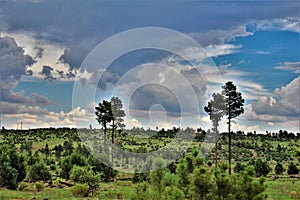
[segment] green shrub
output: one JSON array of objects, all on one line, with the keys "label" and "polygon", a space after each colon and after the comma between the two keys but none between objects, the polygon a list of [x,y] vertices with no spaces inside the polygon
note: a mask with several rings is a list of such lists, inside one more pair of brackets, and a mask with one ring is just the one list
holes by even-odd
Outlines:
[{"label": "green shrub", "polygon": [[18,190],[20,191],[24,191],[30,184],[26,182],[20,182],[18,186]]},{"label": "green shrub", "polygon": [[50,167],[51,170],[56,170],[56,165],[55,164],[51,164]]},{"label": "green shrub", "polygon": [[40,162],[36,163],[30,168],[28,176],[31,181],[39,181],[43,180],[44,181],[51,180],[52,176],[50,172],[50,170],[44,163]]},{"label": "green shrub", "polygon": [[87,183],[90,189],[93,191],[99,186],[99,182],[101,181],[100,174],[92,172],[94,171],[88,167],[83,167],[77,166],[75,165],[70,172],[70,177],[73,181],[81,183]]},{"label": "green shrub", "polygon": [[7,145],[2,145],[4,146],[0,146],[0,187],[4,187],[10,189],[17,189],[18,185],[18,182],[20,182],[25,178],[26,174],[26,169],[25,158],[17,152],[15,148]]},{"label": "green shrub", "polygon": [[86,184],[76,184],[76,185],[70,188],[70,189],[72,193],[75,197],[88,197],[89,186]]},{"label": "green shrub", "polygon": [[284,171],[283,165],[280,163],[278,161],[275,167],[275,174],[282,174]]},{"label": "green shrub", "polygon": [[72,155],[65,157],[60,163],[61,172],[60,175],[62,178],[69,179],[70,177],[70,172],[72,168],[74,165],[81,166],[87,166],[88,164],[85,158],[81,154],[74,152],[76,153],[72,153]]},{"label": "green shrub", "polygon": [[267,176],[267,175],[271,170],[271,169],[267,162],[260,159],[257,159],[255,163],[255,168],[256,176],[258,177],[263,176]]},{"label": "green shrub", "polygon": [[240,173],[239,172],[244,170],[245,169],[245,165],[239,162],[237,162],[234,168],[234,172],[236,173]]},{"label": "green shrub", "polygon": [[44,183],[40,182],[36,182],[35,185],[36,191],[38,192],[42,192],[44,189],[45,188]]},{"label": "green shrub", "polygon": [[299,170],[296,165],[292,162],[292,163],[289,164],[287,173],[290,175],[297,174],[299,173]]}]

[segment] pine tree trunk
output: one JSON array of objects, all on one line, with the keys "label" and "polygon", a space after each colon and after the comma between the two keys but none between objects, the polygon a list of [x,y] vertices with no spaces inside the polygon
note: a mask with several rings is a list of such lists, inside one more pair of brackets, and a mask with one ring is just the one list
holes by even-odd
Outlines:
[{"label": "pine tree trunk", "polygon": [[104,150],[107,154],[107,136],[106,138],[107,134],[106,136],[107,130],[106,123],[104,126]]},{"label": "pine tree trunk", "polygon": [[115,124],[115,120],[112,120],[112,141],[111,156],[111,162],[113,166],[114,158],[114,134]]},{"label": "pine tree trunk", "polygon": [[231,129],[230,131],[231,125],[231,120],[229,116],[228,127],[228,132],[229,136],[228,134],[229,150],[228,148],[229,153],[228,157],[229,161],[229,176],[231,173]]},{"label": "pine tree trunk", "polygon": [[215,130],[216,134],[215,132],[216,136],[215,136],[217,139],[215,145],[215,164],[217,168],[218,164],[218,144],[219,138],[217,126],[215,126]]}]

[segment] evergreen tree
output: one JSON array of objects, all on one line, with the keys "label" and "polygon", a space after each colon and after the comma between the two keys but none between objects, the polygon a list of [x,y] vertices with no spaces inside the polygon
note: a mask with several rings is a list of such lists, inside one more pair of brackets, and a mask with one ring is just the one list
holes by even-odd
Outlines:
[{"label": "evergreen tree", "polygon": [[227,117],[228,121],[228,152],[229,170],[229,174],[231,174],[231,121],[232,119],[237,117],[241,114],[244,113],[243,104],[244,104],[244,100],[242,97],[242,93],[238,92],[237,93],[237,88],[233,83],[232,81],[228,81],[222,88],[223,88],[222,94],[225,96],[226,106],[226,111],[225,113]]},{"label": "evergreen tree", "polygon": [[221,119],[225,113],[225,109],[226,109],[225,105],[225,101],[224,96],[218,93],[215,93],[211,96],[213,96],[213,99],[207,103],[209,104],[203,108],[210,116],[210,119],[213,123],[213,130],[215,134],[216,141],[215,142],[215,159],[216,165],[217,167],[218,161],[218,134],[219,134],[218,130],[218,126]]},{"label": "evergreen tree", "polygon": [[99,106],[95,107],[96,111],[95,113],[97,117],[98,118],[96,118],[99,124],[103,127],[104,135],[104,150],[107,151],[107,127],[108,123],[110,123],[112,119],[112,113],[111,106],[111,102],[106,100],[103,100],[103,102],[98,104],[98,105]]},{"label": "evergreen tree", "polygon": [[113,165],[114,155],[114,148],[115,134],[115,130],[118,128],[122,128],[126,125],[123,124],[123,117],[125,117],[125,112],[126,111],[122,110],[123,105],[121,100],[117,97],[112,97],[111,100],[111,111],[112,117],[111,115],[112,127],[112,140],[113,146],[112,144],[111,161]]},{"label": "evergreen tree", "polygon": [[283,165],[280,163],[278,161],[275,167],[275,174],[279,174],[278,175],[283,173],[284,171]]},{"label": "evergreen tree", "polygon": [[299,170],[296,165],[292,162],[291,162],[288,167],[288,169],[287,173],[290,175],[298,174],[299,172]]}]

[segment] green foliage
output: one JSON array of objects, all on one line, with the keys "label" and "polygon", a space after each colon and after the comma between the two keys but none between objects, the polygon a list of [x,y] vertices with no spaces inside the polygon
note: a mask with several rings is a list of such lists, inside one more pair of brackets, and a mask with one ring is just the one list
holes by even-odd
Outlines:
[{"label": "green foliage", "polygon": [[219,199],[223,199],[227,197],[232,191],[233,184],[230,176],[225,171],[225,170],[220,169],[216,169],[214,173],[215,179],[216,188],[217,190],[217,194]]},{"label": "green foliage", "polygon": [[280,163],[278,161],[275,167],[275,171],[274,169],[276,175],[277,173],[278,175],[283,173],[284,171],[283,165]]},{"label": "green foliage", "polygon": [[51,176],[50,169],[42,162],[38,162],[31,166],[31,167],[29,171],[28,176],[31,181],[45,181],[53,179],[52,178],[52,174]]},{"label": "green foliage", "polygon": [[80,154],[76,152],[74,152],[69,156],[65,157],[60,163],[61,170],[60,175],[62,178],[69,179],[70,177],[70,172],[72,168],[74,165],[81,166],[87,166],[88,164],[87,160]]},{"label": "green foliage", "polygon": [[287,173],[290,175],[298,174],[299,172],[299,170],[296,165],[292,162],[291,162],[288,167],[288,169]]},{"label": "green foliage", "polygon": [[[160,170],[152,171],[150,175],[151,179],[151,186],[146,182],[144,182],[138,185],[136,194],[138,194],[133,198],[136,199],[184,199],[185,196],[183,191],[178,187],[179,183],[179,178],[174,174],[172,174],[166,170],[166,168],[158,169]],[[161,163],[159,161],[154,161],[154,163],[157,162]]]},{"label": "green foliage", "polygon": [[163,159],[159,158],[155,158],[153,161],[152,165],[152,169],[154,170],[150,175],[150,181],[151,183],[155,188],[158,192],[160,195],[163,189],[161,185],[161,181],[166,171],[166,169],[164,167],[166,166],[166,162]]},{"label": "green foliage", "polygon": [[151,200],[156,198],[154,197],[158,197],[158,194],[150,188],[148,183],[147,182],[143,182],[139,184],[138,184],[136,188],[136,194],[133,199],[138,200]]},{"label": "green foliage", "polygon": [[89,166],[91,166],[94,173],[98,173],[101,174],[101,180],[105,182],[109,182],[112,179],[116,177],[117,173],[117,171],[109,166],[101,162],[102,159],[106,159],[106,162],[110,162],[107,159],[107,157],[102,157],[102,158],[100,161],[100,158],[96,159],[91,154],[88,158],[88,162]]},{"label": "green foliage", "polygon": [[32,165],[33,165],[41,160],[39,160],[39,157],[34,156],[30,156],[27,162],[27,164],[31,166]]},{"label": "green foliage", "polygon": [[147,172],[140,172],[136,170],[134,172],[134,177],[133,175],[132,181],[133,183],[137,183],[147,181],[149,180],[149,173]]},{"label": "green foliage", "polygon": [[225,115],[228,116],[228,134],[229,138],[228,143],[228,155],[229,167],[229,174],[231,174],[231,130],[230,132],[231,126],[231,119],[238,117],[240,114],[244,113],[243,104],[244,104],[244,100],[242,97],[242,93],[238,92],[237,93],[237,88],[233,83],[232,81],[228,81],[223,87],[222,85],[223,90],[222,93],[225,97],[226,107]]},{"label": "green foliage", "polygon": [[192,184],[192,195],[193,199],[207,199],[210,195],[210,194],[213,190],[213,184],[212,177],[210,174],[210,173],[207,168],[201,167],[200,168],[194,171],[193,176],[194,178]]},{"label": "green foliage", "polygon": [[38,192],[42,192],[44,189],[45,188],[44,183],[40,182],[36,182],[35,185],[36,191]]},{"label": "green foliage", "polygon": [[255,168],[256,176],[258,177],[263,176],[267,176],[267,175],[271,170],[270,166],[267,163],[267,161],[262,161],[261,159],[257,159],[255,163]]},{"label": "green foliage", "polygon": [[244,112],[243,106],[244,102],[244,98],[243,100],[242,95],[240,92],[237,92],[237,88],[233,83],[232,81],[228,81],[223,87],[222,85],[223,90],[222,93],[226,98],[225,97],[226,105],[226,114],[228,117],[229,120],[238,116]]},{"label": "green foliage", "polygon": [[0,187],[6,187],[10,189],[16,189],[18,184],[18,182],[20,182],[25,178],[26,174],[26,167],[25,158],[21,155],[19,155],[15,149],[9,146],[5,145],[0,148]]},{"label": "green foliage", "polygon": [[214,132],[217,134],[218,134],[218,132],[217,128],[221,119],[225,113],[226,107],[224,96],[218,93],[213,93],[212,97],[214,98],[212,100],[208,102],[208,105],[204,107],[205,112],[206,112],[210,115],[210,119],[213,123]]},{"label": "green foliage", "polygon": [[30,184],[26,182],[20,182],[18,186],[18,190],[20,191],[24,191]]},{"label": "green foliage", "polygon": [[11,166],[9,162],[5,161],[4,161],[3,157],[5,156],[1,155],[0,160],[1,164],[0,169],[0,187],[6,187],[9,189],[16,189],[18,184],[17,179],[18,173],[16,169],[12,167]]},{"label": "green foliage", "polygon": [[236,195],[236,199],[263,199],[267,198],[262,194],[265,190],[264,181],[265,183],[265,179],[266,178],[262,177],[257,181],[253,181],[252,175],[253,176],[254,174],[254,170],[252,166],[250,166],[240,173],[239,178],[237,182],[237,188],[236,186],[237,191]]},{"label": "green foliage", "polygon": [[237,162],[234,168],[234,172],[237,173],[238,173],[244,170],[245,166],[245,165],[239,162]]},{"label": "green foliage", "polygon": [[88,197],[89,187],[87,184],[76,184],[76,185],[71,187],[70,189],[72,193],[75,197],[81,197],[79,198]]},{"label": "green foliage", "polygon": [[161,194],[162,199],[184,199],[184,193],[183,191],[179,189],[178,184],[179,186],[179,178],[174,174],[172,174],[168,172],[163,177],[160,184],[161,184],[162,192],[162,196]]},{"label": "green foliage", "polygon": [[70,177],[73,181],[81,183],[87,183],[89,187],[90,190],[94,191],[99,185],[99,183],[101,180],[100,174],[96,173],[93,172],[90,168],[91,167],[83,167],[77,166],[75,165],[70,172]]},{"label": "green foliage", "polygon": [[178,187],[185,192],[187,192],[188,191],[190,186],[191,180],[190,181],[191,173],[189,173],[194,171],[192,170],[190,170],[189,167],[190,164],[188,163],[191,162],[185,159],[182,159],[180,163],[177,166],[176,170],[176,174],[179,178],[179,185]]}]

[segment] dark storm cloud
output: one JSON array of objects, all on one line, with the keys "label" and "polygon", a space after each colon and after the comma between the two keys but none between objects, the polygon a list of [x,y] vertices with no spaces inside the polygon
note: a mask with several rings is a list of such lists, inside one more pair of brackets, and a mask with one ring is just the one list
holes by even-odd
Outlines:
[{"label": "dark storm cloud", "polygon": [[[17,85],[22,75],[32,75],[32,71],[28,67],[35,63],[34,59],[30,56],[25,54],[23,48],[18,46],[14,38],[8,37],[1,37],[0,40],[0,73],[1,77],[0,84],[1,95],[0,96],[0,100],[2,104],[5,103],[6,107],[1,106],[1,113],[5,109],[5,113],[9,113],[9,110],[16,110],[19,104],[33,105],[38,102],[44,105],[48,105],[50,101],[43,97],[36,94],[31,95],[33,98],[26,96],[23,91],[19,92],[15,92],[13,91]],[[15,113],[16,111],[10,112]],[[7,105],[10,104],[10,106]]]},{"label": "dark storm cloud", "polygon": [[14,38],[8,37],[1,37],[0,40],[0,54],[1,80],[6,81],[11,81],[20,80],[21,76],[24,75],[28,75],[27,71],[27,67],[32,65],[35,62],[31,56],[27,55],[24,54],[24,52],[23,48],[18,46]]},{"label": "dark storm cloud", "polygon": [[[109,66],[107,70],[103,72],[102,77],[101,75],[100,80],[96,80],[95,76],[98,74],[94,74],[93,81],[91,81],[97,84],[98,82],[98,88],[104,90],[106,89],[108,85],[114,85],[118,82],[119,78],[123,76],[129,70],[133,68],[141,65],[145,63],[151,62],[158,63],[168,56],[172,56],[176,59],[178,57],[172,54],[172,53],[161,50],[153,49],[147,48],[149,49],[144,49],[133,51],[123,55],[118,58]],[[133,80],[137,77],[132,77]]]},{"label": "dark storm cloud", "polygon": [[[294,17],[299,15],[299,3],[296,1],[289,1],[289,3],[276,1],[269,1],[263,2],[259,1],[221,2],[198,2],[194,1],[182,2],[178,1],[172,2],[168,1],[158,2],[134,2],[128,1],[124,2],[96,1],[52,1],[47,1],[36,2],[20,1],[5,1],[2,3],[3,19],[6,25],[6,30],[10,32],[26,30],[35,33],[37,38],[66,45],[66,49],[64,53],[61,57],[61,61],[70,64],[71,68],[78,68],[85,57],[97,44],[112,35],[133,28],[149,26],[165,27],[186,33],[207,32],[214,30],[227,30],[233,27],[247,23],[252,20],[256,20],[277,18],[289,16]],[[221,41],[220,36],[220,32],[217,31],[212,34],[199,36],[199,40],[203,42],[208,41],[204,38],[209,37],[209,41]]]},{"label": "dark storm cloud", "polygon": [[35,59],[36,58],[41,58],[43,56],[44,50],[43,48],[36,46],[35,45],[34,50],[38,51],[36,53]]},{"label": "dark storm cloud", "polygon": [[177,96],[169,89],[165,87],[158,84],[147,84],[142,87],[138,88],[133,94],[130,99],[131,103],[131,109],[136,110],[134,109],[146,111],[150,110],[151,106],[158,104],[162,106],[169,114],[171,113],[175,113],[180,114],[181,111]]},{"label": "dark storm cloud", "polygon": [[51,72],[52,74],[53,69],[52,67],[45,65],[44,65],[42,70],[41,73],[43,76],[44,74],[45,79],[51,81],[56,79],[52,76]]}]

